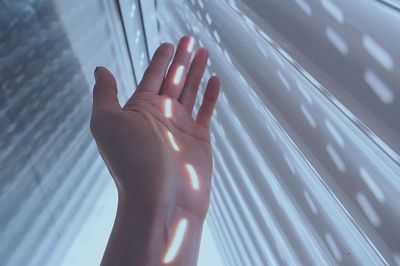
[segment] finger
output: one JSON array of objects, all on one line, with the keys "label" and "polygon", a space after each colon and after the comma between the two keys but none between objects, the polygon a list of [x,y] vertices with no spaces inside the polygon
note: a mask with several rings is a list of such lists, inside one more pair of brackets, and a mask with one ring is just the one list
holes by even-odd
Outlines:
[{"label": "finger", "polygon": [[203,126],[209,129],[209,125],[212,114],[215,108],[216,103],[218,98],[220,87],[220,82],[218,77],[214,76],[209,79],[205,92],[202,103],[197,114],[196,121],[198,124]]},{"label": "finger", "polygon": [[196,98],[199,86],[207,64],[208,54],[207,50],[203,48],[198,49],[190,67],[183,90],[178,101],[182,103],[189,113],[192,113]]},{"label": "finger", "polygon": [[165,76],[168,66],[172,58],[174,48],[172,44],[168,43],[163,43],[155,52],[147,69],[146,70],[142,79],[136,90],[138,92],[147,92],[151,93],[158,94]]},{"label": "finger", "polygon": [[193,43],[194,41],[192,37],[188,36],[184,36],[180,41],[177,48],[173,61],[169,69],[166,77],[163,84],[162,83],[160,94],[168,95],[176,99],[178,99],[185,83],[187,70],[188,68],[191,56],[191,51],[193,47]]},{"label": "finger", "polygon": [[121,109],[118,99],[117,95],[118,91],[116,81],[114,77],[110,71],[104,67],[97,67],[94,74],[96,82],[93,91],[93,110],[102,109]]}]

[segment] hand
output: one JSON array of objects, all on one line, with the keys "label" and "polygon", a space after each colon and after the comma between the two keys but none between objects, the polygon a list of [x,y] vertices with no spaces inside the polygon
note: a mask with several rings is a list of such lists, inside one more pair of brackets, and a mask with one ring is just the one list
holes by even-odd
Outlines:
[{"label": "hand", "polygon": [[[173,223],[174,217],[184,216],[198,224],[202,224],[207,212],[210,194],[212,165],[209,124],[217,99],[220,85],[217,77],[210,78],[201,105],[195,119],[192,118],[192,112],[200,82],[203,75],[208,57],[207,49],[202,48],[198,49],[190,65],[191,37],[185,36],[180,41],[168,73],[167,68],[173,56],[173,45],[166,43],[161,45],[155,53],[138,87],[122,109],[117,98],[117,87],[114,77],[107,69],[100,67],[95,72],[96,83],[93,92],[93,109],[91,121],[91,130],[101,154],[117,186],[120,200],[126,203],[132,211],[161,213],[169,223]],[[198,178],[198,183],[190,178],[193,171]],[[178,75],[182,65],[183,67],[182,76]]]},{"label": "hand", "polygon": [[[96,78],[96,84],[94,90],[94,101],[91,128],[100,152],[114,179],[121,194],[132,199],[133,206],[140,208],[172,208],[179,207],[200,217],[205,216],[208,205],[212,167],[212,163],[209,130],[209,122],[217,99],[219,88],[219,81],[217,77],[212,77],[209,81],[201,107],[195,120],[192,117],[192,111],[200,82],[205,68],[208,56],[206,49],[202,48],[198,49],[187,75],[185,73],[189,66],[190,54],[187,49],[191,37],[183,37],[179,44],[173,61],[165,78],[166,71],[173,54],[173,46],[169,44],[162,44],[157,50],[136,91],[122,109],[117,100],[117,87],[113,75],[104,68],[98,68],[95,74]],[[185,166],[187,162],[191,164],[197,173],[200,182],[198,191],[194,192]],[[164,115],[166,98],[172,99],[172,115],[169,119]],[[185,68],[180,81],[177,85],[173,81],[176,70],[181,64]],[[174,149],[167,132],[171,132],[180,151]]]}]

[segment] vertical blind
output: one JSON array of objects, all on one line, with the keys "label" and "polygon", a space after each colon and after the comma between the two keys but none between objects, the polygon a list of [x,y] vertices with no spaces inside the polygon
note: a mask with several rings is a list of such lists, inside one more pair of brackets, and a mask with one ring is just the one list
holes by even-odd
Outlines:
[{"label": "vertical blind", "polygon": [[208,220],[227,265],[400,265],[400,206],[398,202],[400,194],[400,100],[400,49],[400,6],[397,1],[360,0],[356,1],[340,0],[229,0],[225,1],[197,0],[185,1],[156,1],[148,23],[158,35],[159,41],[148,36],[150,51],[160,42],[167,41],[176,43],[183,34],[193,35],[198,45],[209,49],[210,59],[202,85],[203,93],[206,78],[215,73],[222,79],[222,91],[212,123],[212,136],[214,163],[212,198]]},{"label": "vertical blind", "polygon": [[[99,155],[89,129],[93,80],[93,71],[96,65],[106,65],[116,76],[122,89],[119,96],[126,99],[131,93],[134,84],[129,56],[124,45],[125,39],[117,5],[113,1],[81,0],[64,1],[60,0],[30,0],[16,1],[0,0],[0,176],[0,265],[20,266],[35,265],[61,265],[70,250],[79,247],[81,253],[75,251],[75,259],[63,265],[94,265],[99,264],[112,224],[113,212],[107,217],[99,215],[104,208],[95,207],[101,196],[103,202],[111,202],[115,207],[116,193],[112,191],[105,195],[114,185]],[[91,233],[99,237],[100,247],[88,246],[85,237]],[[98,225],[104,223],[110,226],[105,229]],[[92,260],[84,260],[92,254]],[[101,218],[108,218],[106,223]]]}]

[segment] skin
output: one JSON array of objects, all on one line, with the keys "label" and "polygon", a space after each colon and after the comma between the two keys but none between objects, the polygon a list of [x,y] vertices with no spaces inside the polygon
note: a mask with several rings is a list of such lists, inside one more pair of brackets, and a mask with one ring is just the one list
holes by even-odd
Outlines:
[{"label": "skin", "polygon": [[[208,56],[207,49],[198,48],[193,59],[190,63],[191,54],[186,50],[191,37],[185,36],[180,40],[174,56],[174,46],[165,42],[156,51],[142,79],[135,92],[123,107],[119,103],[117,97],[117,86],[113,75],[104,67],[97,68],[95,72],[96,83],[93,92],[93,108],[91,120],[91,130],[100,153],[116,184],[118,192],[118,205],[116,218],[108,244],[102,260],[102,265],[163,265],[163,259],[179,219],[184,218],[189,221],[183,243],[176,257],[169,265],[196,265],[202,227],[209,205],[212,165],[210,138],[210,120],[218,97],[220,86],[219,79],[214,76],[209,79],[203,100],[195,119],[191,117],[200,82],[205,69]],[[186,162],[192,164],[199,178],[200,184],[199,190],[194,190],[191,185],[189,175],[185,167]],[[173,80],[176,68],[182,64],[185,69],[180,84],[174,84]],[[168,118],[164,116],[165,98],[172,99],[172,117]],[[168,129],[173,135],[180,151],[175,151],[166,135]]]}]

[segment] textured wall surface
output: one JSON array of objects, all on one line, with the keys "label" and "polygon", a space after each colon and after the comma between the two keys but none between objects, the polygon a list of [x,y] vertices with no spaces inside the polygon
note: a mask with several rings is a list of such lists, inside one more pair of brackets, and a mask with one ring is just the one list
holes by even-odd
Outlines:
[{"label": "textured wall surface", "polygon": [[125,47],[118,46],[126,42],[118,40],[122,28],[113,17],[111,2],[93,1],[12,1],[2,0],[0,4],[0,161],[1,168],[0,177],[0,265],[58,265],[91,209],[96,198],[103,189],[109,177],[103,174],[105,170],[89,131],[89,120],[91,108],[91,89],[93,81],[93,70],[96,65],[104,65],[110,68],[120,81],[121,93],[120,97],[124,99],[133,88],[132,69]]},{"label": "textured wall surface", "polygon": [[[1,114],[2,128],[0,132],[1,172],[0,226],[2,243],[0,250],[0,265],[8,264],[21,265],[31,260],[35,253],[27,251],[35,249],[46,242],[46,238],[50,233],[54,238],[63,236],[62,231],[68,228],[69,220],[56,221],[69,204],[72,211],[78,211],[81,201],[70,203],[68,199],[75,196],[78,187],[83,185],[84,179],[75,171],[87,171],[84,167],[91,164],[96,157],[88,129],[88,121],[90,109],[90,92],[78,61],[70,47],[69,42],[55,12],[53,4],[49,1],[33,1],[20,4],[2,0],[1,25],[9,27],[1,32]],[[88,154],[83,160],[76,161],[82,153]],[[45,252],[52,252],[51,245],[44,247]],[[98,166],[93,174],[99,171]],[[95,175],[86,177],[92,179]]]}]

